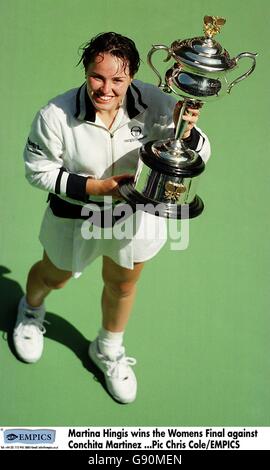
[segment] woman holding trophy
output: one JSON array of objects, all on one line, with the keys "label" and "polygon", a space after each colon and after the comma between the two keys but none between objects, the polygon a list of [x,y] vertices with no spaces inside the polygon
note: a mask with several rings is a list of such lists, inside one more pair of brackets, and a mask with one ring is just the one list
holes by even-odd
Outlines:
[{"label": "woman holding trophy", "polygon": [[[32,266],[28,276],[26,294],[20,301],[13,339],[18,356],[26,362],[33,363],[39,360],[43,351],[43,342],[45,311],[44,300],[52,290],[62,288],[72,276],[78,277],[86,266],[99,256],[103,256],[102,277],[104,285],[101,302],[102,310],[102,326],[96,339],[90,344],[89,356],[104,374],[108,390],[114,399],[122,403],[134,402],[137,389],[136,377],[132,368],[136,360],[125,355],[123,336],[135,297],[136,286],[145,262],[157,254],[166,242],[165,238],[147,237],[147,241],[136,237],[136,233],[130,240],[112,238],[84,239],[81,230],[83,222],[82,209],[85,204],[94,204],[101,212],[106,210],[105,197],[111,196],[115,205],[121,200],[120,187],[123,181],[133,181],[138,165],[138,150],[150,139],[173,137],[181,105],[157,87],[134,79],[140,60],[135,44],[131,39],[116,33],[103,33],[91,39],[83,49],[81,59],[85,72],[85,81],[79,88],[71,90],[51,100],[35,117],[27,142],[24,155],[27,180],[34,186],[49,192],[49,203],[44,216],[40,233],[40,240],[44,249],[43,259]],[[183,118],[188,124],[182,137],[189,148],[197,151],[205,162],[210,156],[210,146],[207,137],[195,126],[200,112],[196,109],[189,109]],[[161,225],[165,222],[162,218],[142,212],[141,226]],[[102,221],[101,232],[107,230]]]}]

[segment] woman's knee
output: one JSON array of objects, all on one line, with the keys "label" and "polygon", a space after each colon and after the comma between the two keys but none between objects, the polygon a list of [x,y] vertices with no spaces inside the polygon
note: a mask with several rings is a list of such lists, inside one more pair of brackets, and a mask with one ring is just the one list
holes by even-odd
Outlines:
[{"label": "woman's knee", "polygon": [[40,271],[43,283],[50,289],[60,289],[64,287],[68,281],[72,276],[72,272],[58,269],[49,259],[45,252],[43,259],[40,263]]},{"label": "woman's knee", "polygon": [[118,265],[109,258],[105,257],[103,259],[103,264],[102,275],[105,287],[112,295],[119,297],[125,297],[133,294],[136,288],[136,284],[139,279],[141,271],[143,267],[143,263],[136,263],[133,270],[124,268]]},{"label": "woman's knee", "polygon": [[104,281],[105,289],[113,296],[118,298],[120,297],[122,298],[127,297],[133,294],[136,288],[136,282],[114,281]]},{"label": "woman's knee", "polygon": [[46,274],[43,278],[43,281],[47,288],[48,287],[50,289],[60,289],[64,287],[70,278],[70,277],[59,280],[60,279],[55,279],[47,275]]}]

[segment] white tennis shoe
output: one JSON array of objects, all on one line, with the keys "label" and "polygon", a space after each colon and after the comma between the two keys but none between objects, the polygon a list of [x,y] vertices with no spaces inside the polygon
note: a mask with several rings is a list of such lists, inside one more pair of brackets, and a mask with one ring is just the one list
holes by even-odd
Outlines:
[{"label": "white tennis shoe", "polygon": [[38,309],[31,309],[26,303],[25,296],[23,296],[18,307],[18,315],[13,334],[13,342],[18,356],[24,361],[28,363],[34,363],[38,361],[42,355],[44,340],[43,336],[46,331],[43,325],[45,313],[45,308],[43,304]]},{"label": "white tennis shoe", "polygon": [[135,400],[137,391],[137,382],[135,374],[131,367],[136,364],[136,360],[133,358],[125,356],[125,348],[121,346],[116,357],[114,358],[110,358],[104,355],[99,351],[98,344],[98,340],[97,338],[90,344],[89,351],[89,356],[96,365],[104,374],[107,387],[109,392],[118,402],[125,403],[130,403]]}]

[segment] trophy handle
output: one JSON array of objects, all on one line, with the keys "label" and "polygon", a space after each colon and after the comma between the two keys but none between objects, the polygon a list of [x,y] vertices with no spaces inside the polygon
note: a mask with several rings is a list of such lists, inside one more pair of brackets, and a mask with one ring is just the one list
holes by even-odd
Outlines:
[{"label": "trophy handle", "polygon": [[153,54],[159,50],[164,50],[168,52],[167,56],[164,60],[164,62],[167,62],[173,55],[173,53],[170,48],[164,45],[153,45],[151,50],[148,53],[147,57],[147,61],[149,65],[157,76],[158,76],[159,81],[158,86],[160,88],[164,91],[170,94],[172,90],[170,88],[166,83],[162,81],[162,78],[159,72],[155,67],[152,62],[152,58]]},{"label": "trophy handle", "polygon": [[249,58],[254,62],[248,71],[237,78],[232,82],[230,84],[228,87],[227,92],[230,93],[233,86],[249,76],[254,70],[256,65],[256,59],[257,53],[253,53],[245,52],[238,54],[233,60],[235,61],[235,65],[237,65],[237,64],[240,59],[248,57]]}]

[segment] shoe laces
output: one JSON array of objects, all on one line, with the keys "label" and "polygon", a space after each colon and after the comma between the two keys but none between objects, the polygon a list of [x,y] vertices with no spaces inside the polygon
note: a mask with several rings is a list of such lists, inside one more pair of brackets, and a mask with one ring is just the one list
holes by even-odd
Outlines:
[{"label": "shoe laces", "polygon": [[50,324],[47,320],[39,318],[33,311],[29,309],[25,309],[23,313],[23,317],[19,325],[18,324],[18,329],[22,335],[26,338],[32,336],[33,331],[32,326],[36,327],[38,332],[43,335],[46,333],[46,328],[44,327],[44,323]]},{"label": "shoe laces", "polygon": [[108,358],[101,353],[96,353],[106,366],[107,370],[106,372],[107,376],[115,379],[126,380],[128,377],[128,370],[129,366],[134,366],[136,363],[136,359],[132,357],[125,356],[125,351],[124,347],[120,347],[120,355],[114,359]]}]

